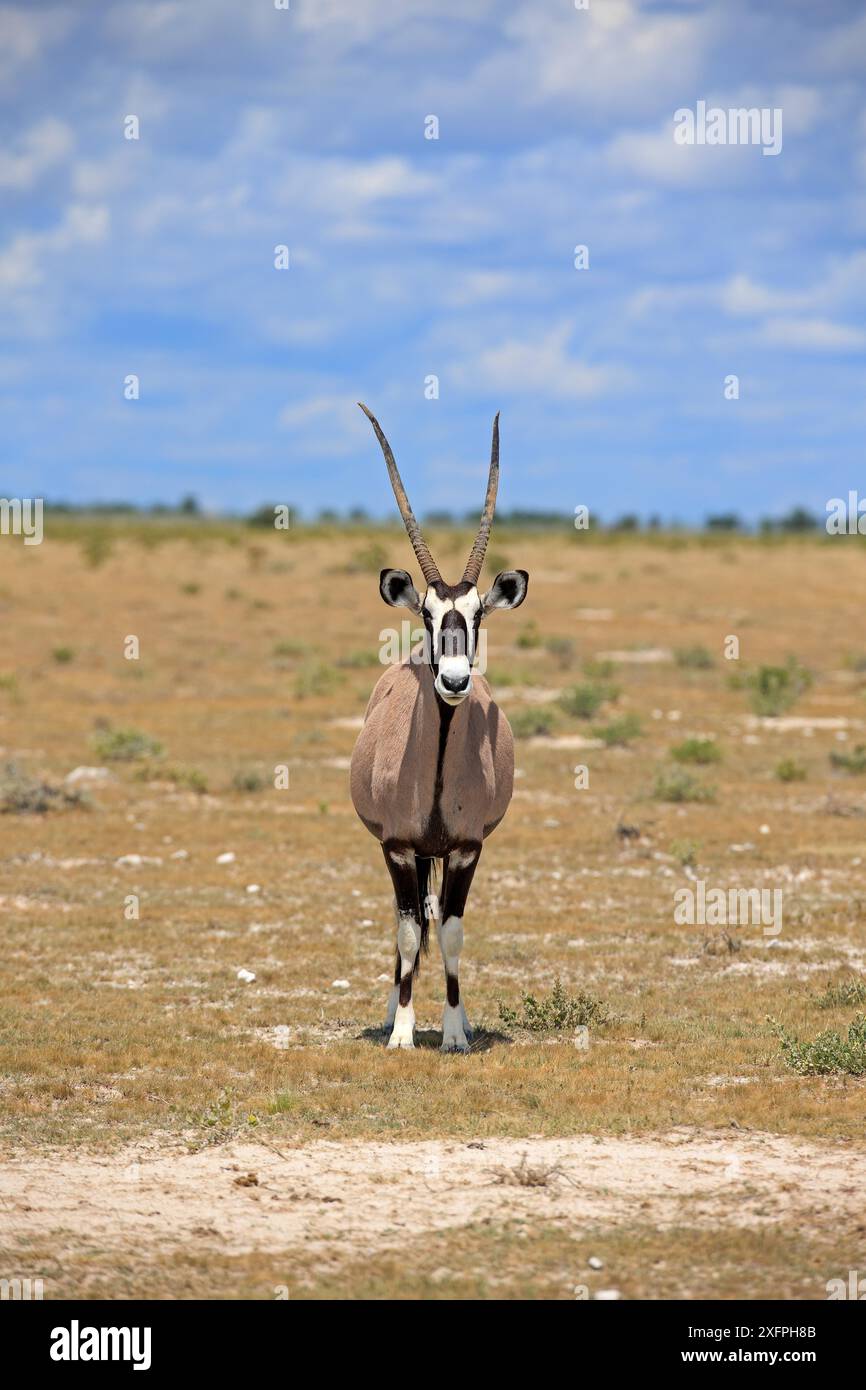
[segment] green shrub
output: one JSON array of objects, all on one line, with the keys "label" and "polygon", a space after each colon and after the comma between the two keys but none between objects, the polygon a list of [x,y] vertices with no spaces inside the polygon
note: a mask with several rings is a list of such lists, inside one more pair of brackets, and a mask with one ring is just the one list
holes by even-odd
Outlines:
[{"label": "green shrub", "polygon": [[569,715],[582,718],[592,718],[604,703],[615,700],[620,692],[615,686],[600,682],[585,682],[564,690],[559,697],[560,707]]},{"label": "green shrub", "polygon": [[784,758],[776,765],[775,776],[781,781],[787,783],[806,780],[808,770],[794,758]]},{"label": "green shrub", "polygon": [[364,669],[377,666],[379,662],[379,656],[377,651],[369,648],[362,648],[353,650],[338,658],[337,664],[340,668],[353,669]]},{"label": "green shrub", "polygon": [[774,1024],[784,1059],[790,1069],[801,1075],[846,1074],[856,1076],[866,1075],[866,1016],[859,1015],[851,1022],[845,1036],[834,1030],[826,1030],[810,1041],[801,1041],[781,1025]]},{"label": "green shrub", "polygon": [[350,557],[345,570],[349,573],[379,574],[387,564],[388,554],[382,544],[372,540],[369,544],[354,551]]},{"label": "green shrub", "polygon": [[696,841],[688,839],[678,839],[671,842],[670,853],[683,867],[696,867],[699,845]]},{"label": "green shrub", "polygon": [[88,805],[86,794],[78,789],[60,789],[27,776],[14,763],[8,762],[0,771],[0,814],[43,814],[49,810],[67,807],[83,807]]},{"label": "green shrub", "polygon": [[672,747],[670,751],[671,755],[677,762],[707,765],[717,762],[721,760],[721,752],[715,740],[709,738],[691,737]]},{"label": "green shrub", "polygon": [[533,649],[542,646],[542,637],[534,620],[531,620],[518,634],[516,640],[516,645],[522,649]]},{"label": "green shrub", "polygon": [[74,649],[68,646],[60,646],[53,649],[52,654],[54,661],[58,664],[68,664],[73,661],[75,654]]},{"label": "green shrub", "polygon": [[596,997],[580,992],[574,996],[567,992],[558,977],[548,998],[539,999],[527,993],[522,996],[520,1007],[516,1009],[499,1002],[499,1017],[504,1026],[540,1033],[570,1032],[579,1027],[602,1027],[610,1017],[608,1006]]},{"label": "green shrub", "polygon": [[233,775],[231,781],[231,789],[238,792],[251,793],[263,790],[267,784],[267,779],[256,769],[239,769]]},{"label": "green shrub", "polygon": [[132,761],[159,756],[162,751],[162,744],[148,735],[132,728],[122,729],[108,728],[97,732],[93,738],[93,745],[98,755],[105,761]]},{"label": "green shrub", "polygon": [[542,707],[535,707],[519,711],[509,718],[514,738],[525,738],[542,735],[550,735],[556,721],[552,710]]},{"label": "green shrub", "polygon": [[612,660],[589,658],[583,664],[583,672],[588,679],[605,681],[610,679],[615,674],[615,664]]},{"label": "green shrub", "polygon": [[96,569],[102,565],[110,556],[112,549],[112,540],[105,530],[93,530],[85,535],[81,544],[83,556],[88,567]]},{"label": "green shrub", "polygon": [[309,653],[310,649],[309,644],[293,639],[284,639],[275,644],[272,655],[276,658],[288,658],[292,659],[304,656]]},{"label": "green shrub", "polygon": [[657,775],[652,793],[653,799],[674,803],[709,803],[715,800],[715,788],[701,782],[685,769],[677,767],[669,770],[660,770]]},{"label": "green shrub", "polygon": [[743,682],[749,692],[750,703],[755,713],[763,717],[778,717],[792,706],[802,693],[811,688],[812,675],[791,656],[784,666],[763,665],[745,675]]},{"label": "green shrub", "polygon": [[863,773],[866,769],[866,745],[858,744],[850,751],[831,751],[829,755],[830,762],[833,767],[854,774]]},{"label": "green shrub", "polygon": [[555,636],[546,640],[545,647],[549,654],[553,657],[560,669],[569,669],[574,663],[576,655],[576,647],[572,638],[561,636]]},{"label": "green shrub", "polygon": [[340,685],[345,678],[335,667],[321,662],[308,662],[297,672],[294,683],[294,693],[299,698],[328,694]]},{"label": "green shrub", "polygon": [[606,725],[598,725],[593,727],[592,732],[593,736],[601,740],[609,747],[625,747],[634,739],[640,736],[642,732],[641,720],[635,714],[625,714],[611,721]]},{"label": "green shrub", "polygon": [[857,1006],[866,1002],[866,981],[855,977],[851,978],[829,985],[824,992],[816,1000],[817,1007],[825,1009]]},{"label": "green shrub", "polygon": [[205,794],[208,789],[207,779],[201,771],[195,768],[173,766],[159,770],[160,778],[170,781],[176,785],[200,794]]},{"label": "green shrub", "polygon": [[488,575],[494,576],[511,568],[509,557],[503,551],[495,551],[488,552],[486,559],[487,569]]},{"label": "green shrub", "polygon": [[714,659],[706,647],[699,645],[694,645],[675,649],[674,654],[676,665],[682,669],[703,670],[711,669],[715,664]]}]

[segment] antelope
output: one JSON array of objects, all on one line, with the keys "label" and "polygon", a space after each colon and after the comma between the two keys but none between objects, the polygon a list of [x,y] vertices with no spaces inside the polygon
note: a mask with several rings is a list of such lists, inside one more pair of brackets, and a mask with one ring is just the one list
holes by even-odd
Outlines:
[{"label": "antelope", "polygon": [[[424,620],[424,653],[389,667],[375,685],[351,761],[351,798],[360,820],[381,844],[394,891],[397,940],[395,973],[384,1026],[390,1049],[413,1049],[415,1022],[412,993],[422,950],[426,950],[430,918],[435,921],[445,974],[446,996],[442,1025],[442,1052],[468,1052],[471,1031],[460,995],[459,972],[465,906],[484,840],[504,818],[512,796],[514,767],[513,736],[507,720],[494,701],[488,683],[473,669],[481,620],[496,609],[516,609],[526,597],[529,574],[522,570],[500,572],[483,596],[477,588],[492,524],[499,478],[499,414],[494,419],[488,483],[480,525],[460,582],[452,586],[443,580],[412,511],[391,449],[375,417],[361,404],[379,441],[396,501],[426,585],[422,597],[406,570],[382,569],[378,589],[387,605],[407,608]],[[442,877],[440,898],[429,889],[440,860]]]}]

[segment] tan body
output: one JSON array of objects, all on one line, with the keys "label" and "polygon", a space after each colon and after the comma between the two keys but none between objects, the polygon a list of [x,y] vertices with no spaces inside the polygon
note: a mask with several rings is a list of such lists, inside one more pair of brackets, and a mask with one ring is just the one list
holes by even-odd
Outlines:
[{"label": "tan body", "polygon": [[444,707],[435,694],[432,672],[425,663],[409,662],[388,668],[377,683],[366,710],[365,722],[353,752],[350,777],[352,802],[363,823],[381,842],[396,841],[409,845],[419,856],[444,857],[456,846],[480,843],[502,819],[512,796],[514,768],[513,738],[508,721],[494,701],[487,682],[475,673],[470,696],[457,708]]}]

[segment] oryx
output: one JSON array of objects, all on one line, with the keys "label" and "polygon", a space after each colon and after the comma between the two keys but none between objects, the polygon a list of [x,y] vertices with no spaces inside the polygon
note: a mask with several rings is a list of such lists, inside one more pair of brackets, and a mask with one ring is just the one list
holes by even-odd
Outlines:
[{"label": "oryx", "polygon": [[[380,573],[379,591],[387,604],[406,607],[423,618],[426,631],[423,656],[387,668],[372,693],[351,762],[351,796],[357,813],[369,831],[381,842],[394,889],[397,924],[397,962],[385,1029],[391,1029],[389,1048],[414,1047],[413,977],[427,943],[428,917],[435,918],[446,976],[442,1050],[468,1051],[468,1022],[460,1000],[458,977],[465,904],[484,840],[503,819],[512,795],[514,764],[513,738],[508,721],[494,702],[487,681],[472,670],[481,618],[493,610],[519,607],[526,595],[529,575],[523,570],[501,572],[483,596],[477,588],[493,518],[499,474],[499,416],[495,417],[487,491],[479,529],[461,580],[453,586],[442,580],[409,504],[390,446],[373,415],[362,405],[382,448],[394,494],[427,586],[422,597],[406,571],[386,568]],[[441,908],[429,888],[434,861],[443,860]]]}]

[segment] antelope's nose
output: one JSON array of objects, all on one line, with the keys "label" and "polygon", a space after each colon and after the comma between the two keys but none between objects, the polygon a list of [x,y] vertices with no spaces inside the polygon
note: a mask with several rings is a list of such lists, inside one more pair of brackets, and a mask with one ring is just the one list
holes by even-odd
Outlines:
[{"label": "antelope's nose", "polygon": [[470,681],[470,674],[463,675],[449,676],[443,674],[441,677],[441,682],[444,688],[451,694],[462,694],[468,689]]}]

